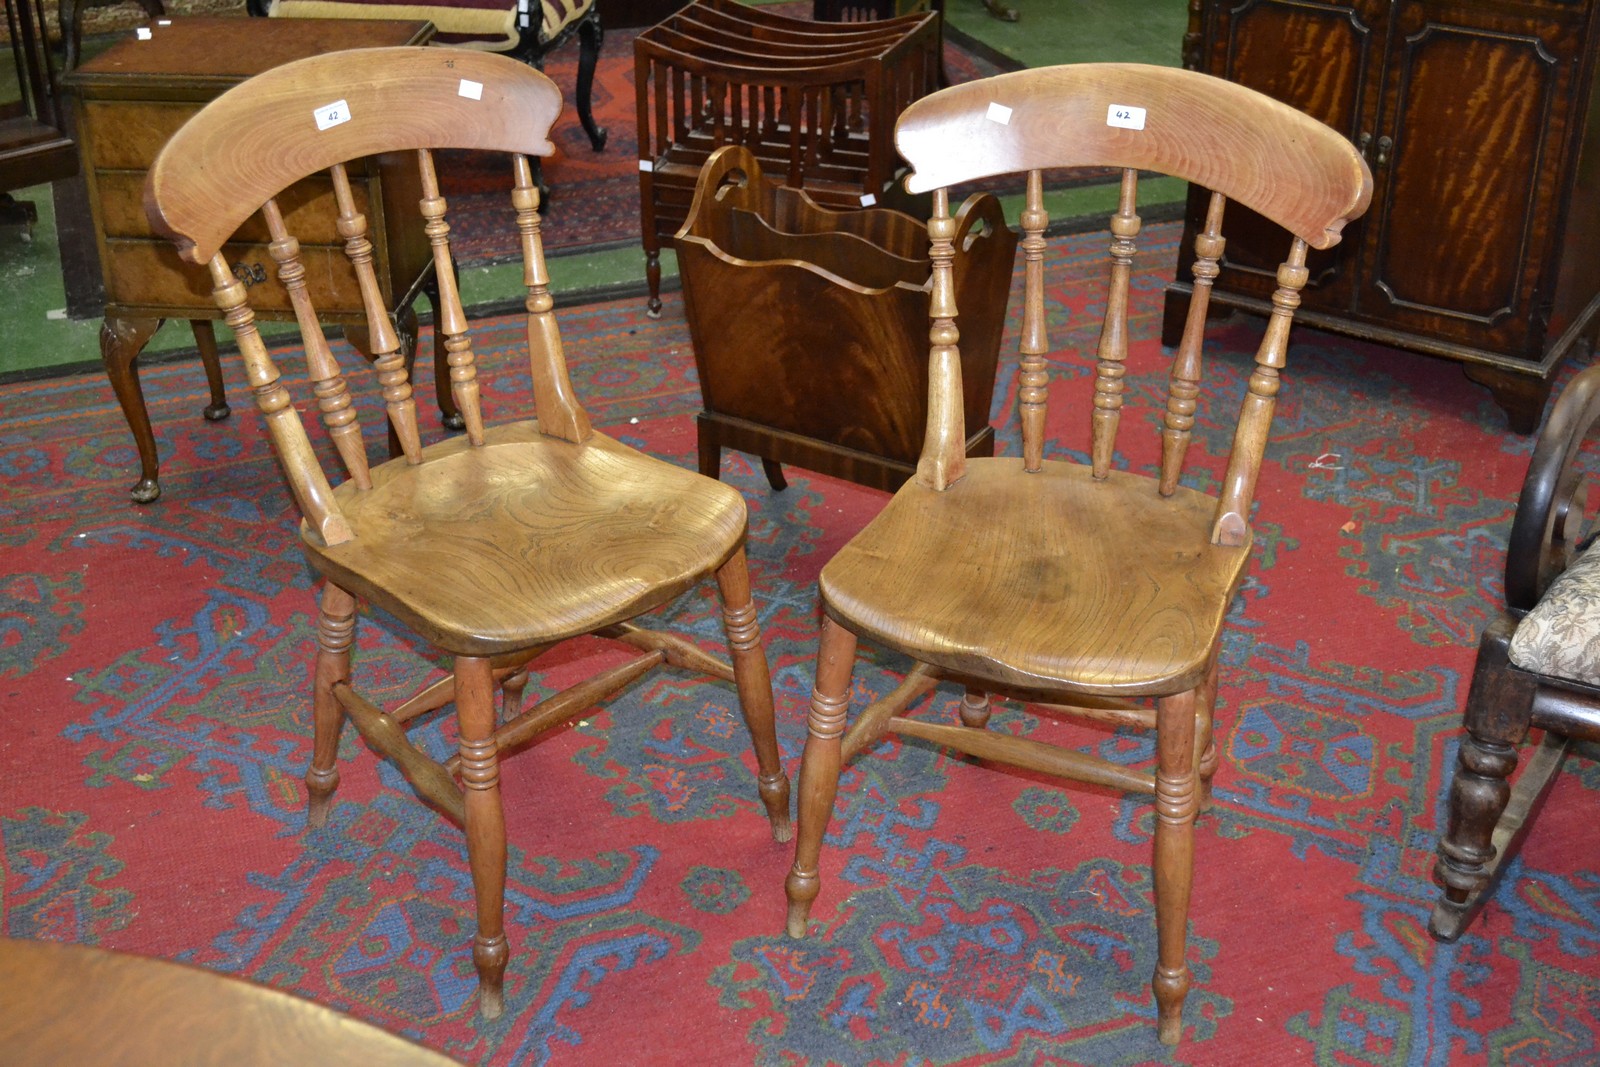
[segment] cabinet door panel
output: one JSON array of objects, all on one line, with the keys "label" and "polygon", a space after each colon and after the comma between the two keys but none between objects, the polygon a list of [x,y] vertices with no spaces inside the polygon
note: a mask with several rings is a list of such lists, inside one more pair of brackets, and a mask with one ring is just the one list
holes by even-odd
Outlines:
[{"label": "cabinet door panel", "polygon": [[[1377,22],[1385,4],[1366,0],[1327,3],[1320,0],[1249,0],[1235,5],[1214,4],[1209,11],[1214,22],[1207,35],[1213,46],[1205,59],[1207,72],[1239,82],[1298,108],[1354,139],[1359,130],[1371,124],[1363,115],[1376,110],[1365,89],[1380,52],[1382,27]],[[1233,289],[1265,295],[1274,287],[1274,272],[1289,248],[1289,236],[1282,228],[1243,208],[1230,204],[1225,229],[1227,240],[1221,284]],[[1303,295],[1305,307],[1346,311],[1353,299],[1353,260],[1345,251],[1360,244],[1360,220],[1348,227],[1340,247],[1310,254],[1311,279]],[[1205,196],[1191,193],[1190,210],[1196,225],[1203,219]]]},{"label": "cabinet door panel", "polygon": [[1559,154],[1567,135],[1567,115],[1555,105],[1569,95],[1577,31],[1551,21],[1475,11],[1467,18],[1453,7],[1451,24],[1429,16],[1423,4],[1404,4],[1392,37],[1382,123],[1387,152],[1374,160],[1377,183],[1374,211],[1382,223],[1370,245],[1357,312],[1444,339],[1467,341],[1516,355],[1540,342],[1532,304],[1553,237]]}]

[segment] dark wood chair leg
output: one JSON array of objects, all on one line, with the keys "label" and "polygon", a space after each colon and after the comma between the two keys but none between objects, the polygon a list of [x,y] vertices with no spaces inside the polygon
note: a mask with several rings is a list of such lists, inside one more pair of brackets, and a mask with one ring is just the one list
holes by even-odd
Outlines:
[{"label": "dark wood chair leg", "polygon": [[354,596],[329,582],[321,596],[313,700],[313,755],[305,777],[308,793],[308,827],[315,829],[325,826],[334,793],[338,785],[337,750],[345,718],[343,708],[333,693],[333,687],[340,682],[348,683],[350,672],[350,655],[356,622],[356,602]]},{"label": "dark wood chair leg", "polygon": [[646,271],[649,294],[647,302],[647,317],[654,319],[661,316],[662,302],[660,298],[661,280],[660,247],[651,247],[646,243]]},{"label": "dark wood chair leg", "polygon": [[581,21],[578,28],[579,40],[579,60],[575,91],[577,114],[595,152],[603,151],[609,134],[606,129],[597,125],[592,112],[592,84],[603,40],[603,29],[599,16],[598,2]]},{"label": "dark wood chair leg", "polygon": [[226,400],[225,386],[221,371],[220,360],[213,321],[208,319],[190,320],[190,325],[208,384],[209,402],[202,412],[204,418],[209,421],[219,421],[229,417],[231,410]]},{"label": "dark wood chair leg", "polygon": [[1196,691],[1160,698],[1157,708],[1157,763],[1154,874],[1158,959],[1152,983],[1158,1010],[1158,1038],[1164,1045],[1177,1045],[1182,1033],[1182,1009],[1191,981],[1186,959],[1187,923],[1193,871],[1193,828],[1198,806],[1195,754],[1197,706]]},{"label": "dark wood chair leg", "polygon": [[1507,652],[1515,621],[1502,617],[1486,629],[1481,639],[1464,714],[1467,733],[1461,742],[1455,774],[1451,784],[1447,828],[1439,843],[1434,875],[1444,888],[1430,918],[1430,931],[1441,940],[1454,941],[1482,908],[1491,876],[1501,865],[1492,838],[1511,797],[1509,778],[1517,763],[1517,746],[1527,738],[1536,684],[1533,678],[1510,667]]},{"label": "dark wood chair leg", "polygon": [[504,1010],[503,979],[509,956],[503,916],[507,849],[504,817],[499,787],[497,745],[492,736],[495,725],[494,700],[495,683],[490,659],[458,656],[454,663],[460,754],[468,855],[476,901],[477,931],[472,952],[479,977],[479,1008],[484,1019],[498,1018]]},{"label": "dark wood chair leg", "polygon": [[465,420],[458,409],[451,386],[450,369],[444,335],[439,328],[440,314],[440,296],[438,278],[430,271],[420,290],[420,295],[428,301],[433,323],[433,341],[434,387],[442,425],[453,433],[465,430]]},{"label": "dark wood chair leg", "polygon": [[819,867],[821,844],[832,814],[841,767],[842,736],[848,711],[857,638],[825,615],[822,621],[815,681],[808,720],[808,734],[802,756],[798,785],[799,799],[795,858],[785,883],[788,906],[786,926],[789,937],[804,938],[811,908],[820,888]]},{"label": "dark wood chair leg", "polygon": [[150,503],[159,498],[159,460],[152,428],[138,375],[137,358],[163,320],[156,318],[108,318],[104,322],[99,337],[102,362],[117,399],[134,438],[141,465],[141,478],[129,493],[136,503]]},{"label": "dark wood chair leg", "polygon": [[761,639],[756,609],[752,601],[746,555],[742,546],[717,570],[717,580],[723,603],[723,616],[742,714],[751,738],[758,766],[758,791],[766,809],[775,841],[788,841],[792,835],[790,812],[790,782],[782,767],[777,744],[769,666]]}]

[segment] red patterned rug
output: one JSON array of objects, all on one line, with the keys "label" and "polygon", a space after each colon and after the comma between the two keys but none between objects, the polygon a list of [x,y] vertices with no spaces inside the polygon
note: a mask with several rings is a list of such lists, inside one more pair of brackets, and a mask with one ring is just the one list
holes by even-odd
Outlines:
[{"label": "red patterned rug", "polygon": [[[424,807],[346,731],[337,804],[326,830],[303,825],[313,594],[287,498],[234,359],[224,365],[239,412],[220,424],[199,419],[205,387],[197,364],[153,365],[143,376],[165,464],[162,500],[145,509],[126,501],[137,463],[113,399],[98,374],[13,385],[0,393],[0,928],[9,936],[74,941],[190,962],[297,992],[472,1063],[725,1065],[1590,1064],[1600,1062],[1599,748],[1583,745],[1569,762],[1504,889],[1458,946],[1438,946],[1426,934],[1433,852],[1477,632],[1499,605],[1502,549],[1530,447],[1455,366],[1303,330],[1294,336],[1275,432],[1261,480],[1254,565],[1225,632],[1215,809],[1198,822],[1185,1041],[1169,1052],[1153,1036],[1152,802],[972,763],[912,741],[889,739],[853,763],[843,781],[809,940],[785,938],[782,882],[792,853],[769,838],[731,688],[689,676],[657,676],[509,762],[503,776],[510,836],[508,1011],[492,1024],[472,1012],[471,899],[461,832]],[[815,646],[817,569],[881,506],[884,495],[791,468],[789,490],[775,494],[745,457],[729,457],[724,474],[750,501],[753,576],[779,699],[780,742],[791,774],[799,756]],[[681,305],[672,294],[659,321],[633,299],[560,313],[577,387],[599,426],[691,468],[698,394]],[[1106,242],[1098,237],[1052,242],[1046,283],[1067,308],[1053,319],[1052,407],[1064,454],[1086,447],[1096,301]],[[1177,237],[1175,226],[1150,226],[1136,283],[1122,448],[1135,467],[1153,461],[1163,362],[1155,337]],[[1195,450],[1215,456],[1226,435],[1208,405],[1236,406],[1262,324],[1241,318],[1212,344]],[[407,639],[364,617],[355,658],[360,685],[387,697],[438,668]],[[528,408],[519,319],[479,326],[487,404],[502,413]],[[666,623],[717,649],[722,640],[712,592],[700,589],[664,613]],[[1151,747],[1133,735],[1082,732],[1085,750],[1148,767]],[[868,649],[857,671],[856,707],[887,688],[904,664]],[[584,642],[544,658],[552,686],[613,652]],[[993,413],[1003,451],[1016,452],[1013,366],[1007,357]],[[993,728],[1042,737],[1062,729],[1008,705]],[[381,449],[376,390],[361,376],[363,418]],[[940,689],[926,714],[947,716],[960,694]]]}]

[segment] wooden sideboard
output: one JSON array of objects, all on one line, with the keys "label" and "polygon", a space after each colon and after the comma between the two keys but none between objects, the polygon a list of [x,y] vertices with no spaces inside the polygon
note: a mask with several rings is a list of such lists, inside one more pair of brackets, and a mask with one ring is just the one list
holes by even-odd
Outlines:
[{"label": "wooden sideboard", "polygon": [[[170,242],[153,234],[142,205],[145,171],[167,138],[207,102],[252,75],[293,60],[340,49],[427,43],[434,31],[427,21],[210,18],[173,18],[151,26],[148,40],[132,33],[65,78],[74,94],[81,153],[106,293],[105,319],[100,341],[102,360],[139,449],[142,474],[131,495],[143,504],[159,497],[159,460],[137,370],[138,355],[164,318],[191,319],[212,390],[207,418],[227,416],[211,323],[221,315],[213,302],[208,271],[182,262]],[[354,179],[358,206],[368,214],[374,261],[385,305],[394,312],[403,342],[414,353],[417,321],[411,304],[432,285],[431,253],[420,226],[399,227],[399,220],[415,215],[421,184],[412,159],[372,159]],[[278,198],[292,229],[302,235],[302,257],[324,321],[344,328],[353,345],[369,356],[363,302],[336,228],[337,212],[330,178],[317,175]],[[255,215],[225,249],[237,275],[251,287],[265,283],[264,295],[251,299],[260,319],[293,319],[286,293],[277,285],[264,223]]]},{"label": "wooden sideboard", "polygon": [[[1251,86],[1314,115],[1349,136],[1369,161],[1376,183],[1371,207],[1334,249],[1310,255],[1311,278],[1295,321],[1462,363],[1467,376],[1489,387],[1518,433],[1535,429],[1560,360],[1581,343],[1591,343],[1600,315],[1600,104],[1595,69],[1600,23],[1595,0],[1191,0],[1184,65]],[[1212,302],[1219,307],[1268,311],[1281,232],[1259,218],[1230,220],[1226,255]],[[1205,204],[1203,192],[1191,190],[1178,278],[1187,280]],[[1176,343],[1191,289],[1181,280],[1168,293],[1162,340]]]}]

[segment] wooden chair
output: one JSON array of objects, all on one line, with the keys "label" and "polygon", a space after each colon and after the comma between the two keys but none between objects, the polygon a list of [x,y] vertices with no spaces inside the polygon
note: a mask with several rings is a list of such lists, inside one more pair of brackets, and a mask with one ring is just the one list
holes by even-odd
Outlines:
[{"label": "wooden chair", "polygon": [[[233,328],[272,442],[301,510],[303,549],[323,578],[314,689],[315,747],[307,777],[310,826],[324,825],[338,778],[335,751],[345,716],[436,807],[464,826],[477,903],[476,961],[483,1015],[498,1016],[508,950],[501,917],[507,846],[498,785],[500,756],[587,709],[663,662],[734,682],[754,743],[762,797],[776,838],[789,838],[788,791],[773,732],[772,695],[744,558],[746,508],[738,491],[631,449],[593,429],[570,383],[549,290],[528,154],[554,151],[546,134],[560,107],[559,92],[544,75],[506,57],[439,49],[389,48],[332,53],[274,68],[217,98],[171,138],[151,168],[145,196],[155,228],[175,239],[185,260],[210,267],[216,301]],[[441,147],[509,152],[507,187],[523,249],[530,365],[537,418],[485,427],[473,351],[451,267],[445,199],[439,196],[432,151]],[[419,440],[411,389],[375,288],[362,206],[353,199],[343,161],[383,153],[414,155],[420,176],[419,226],[433,250],[443,299],[438,317],[466,435],[425,447]],[[369,466],[348,386],[317,325],[295,241],[273,196],[298,179],[327,171],[381,354],[375,366],[388,417],[403,446],[403,456]],[[348,476],[341,483],[324,471],[280,374],[257,332],[245,290],[217,249],[258,206],[271,233],[279,277],[295,304],[317,407]],[[358,598],[380,608],[453,660],[453,675],[393,709],[381,709],[351,689],[350,657]],[[639,655],[518,714],[515,706],[527,660],[566,639],[594,632],[636,647]],[[639,628],[632,621],[714,574],[721,592],[732,667],[681,639]],[[455,700],[460,753],[438,764],[405,738],[405,726]],[[496,726],[494,683],[508,686],[505,720]]]},{"label": "wooden chair", "polygon": [[[1509,537],[1505,574],[1506,611],[1483,632],[1464,711],[1465,730],[1449,795],[1448,826],[1439,843],[1435,873],[1443,888],[1428,924],[1434,937],[1454,942],[1494,894],[1559,771],[1572,740],[1600,741],[1600,553],[1591,549],[1594,500],[1587,492],[1587,470],[1592,469],[1595,432],[1600,423],[1600,367],[1589,367],[1562,391],[1536,444]],[[1509,780],[1531,727],[1545,731],[1514,789]]]},{"label": "wooden chair", "polygon": [[[841,763],[890,730],[984,758],[1156,798],[1154,865],[1158,959],[1154,981],[1161,1041],[1177,1042],[1189,980],[1185,944],[1195,818],[1216,765],[1211,716],[1223,619],[1249,559],[1251,499],[1267,438],[1308,247],[1329,247],[1369,202],[1372,176],[1354,148],[1331,129],[1250,89],[1184,70],[1119,64],[1084,64],[1018,72],[945,89],[908,107],[897,126],[896,147],[911,164],[910,191],[933,190],[929,422],[915,477],[823,569],[819,583],[824,616],[800,782],[798,850],[787,884],[789,934],[802,937],[819,887],[819,851],[834,802]],[[1025,288],[1018,395],[1023,437],[1022,456],[967,458],[948,185],[1026,170],[1026,205],[1021,217]],[[1107,165],[1123,169],[1120,204],[1111,221],[1109,287],[1093,385],[1092,463],[1045,460],[1046,341],[1043,284],[1042,168]],[[1174,360],[1161,430],[1162,458],[1158,476],[1112,469],[1123,403],[1130,265],[1135,252],[1137,175],[1144,170],[1176,175],[1214,191],[1196,273],[1197,302]],[[1292,236],[1228,458],[1205,458],[1206,471],[1225,462],[1219,497],[1179,484],[1199,394],[1206,291],[1224,247],[1220,229],[1226,198],[1242,202],[1286,227]],[[984,730],[993,693],[1105,725],[1155,729],[1158,757],[1153,771],[1124,767],[1069,749]],[[903,683],[844,730],[858,635],[905,654],[916,662]],[[942,679],[965,685],[960,724],[929,723],[901,713]]]}]

